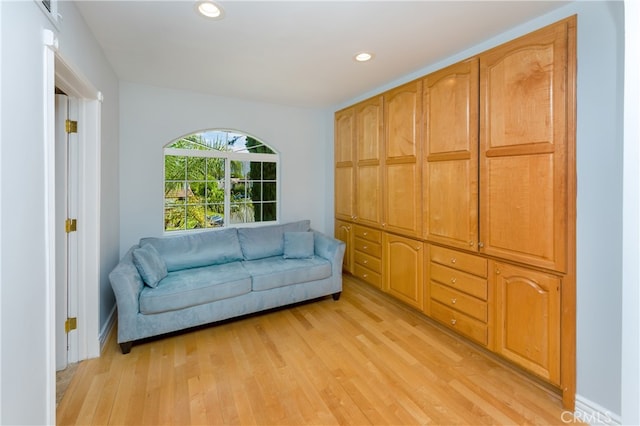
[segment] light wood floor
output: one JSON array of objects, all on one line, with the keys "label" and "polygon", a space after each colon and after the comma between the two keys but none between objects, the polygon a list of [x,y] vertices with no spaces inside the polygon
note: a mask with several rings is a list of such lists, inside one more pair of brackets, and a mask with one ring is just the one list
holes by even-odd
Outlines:
[{"label": "light wood floor", "polygon": [[345,276],[342,298],[337,302],[329,298],[133,346],[130,354],[122,356],[113,336],[101,358],[81,362],[57,410],[58,424],[139,425],[143,424],[202,425],[229,424],[252,425],[325,425],[506,424],[562,424],[568,422],[558,396],[461,340],[445,332],[425,317],[366,285]]}]

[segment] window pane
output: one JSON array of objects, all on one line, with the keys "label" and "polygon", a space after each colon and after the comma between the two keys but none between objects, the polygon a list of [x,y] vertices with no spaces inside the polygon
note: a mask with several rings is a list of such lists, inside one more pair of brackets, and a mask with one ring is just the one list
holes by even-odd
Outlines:
[{"label": "window pane", "polygon": [[206,228],[205,209],[204,205],[188,205],[187,208],[186,229],[191,229]]},{"label": "window pane", "polygon": [[165,155],[165,180],[184,180],[186,175],[186,157],[181,156],[177,156]]},{"label": "window pane", "polygon": [[211,180],[224,181],[224,164],[225,160],[222,158],[207,158],[207,175],[206,179]]},{"label": "window pane", "polygon": [[218,182],[208,182],[206,185],[207,189],[206,194],[206,203],[224,203],[224,188],[219,186]]},{"label": "window pane", "polygon": [[165,205],[170,204],[184,204],[185,200],[184,183],[182,182],[165,182]]},{"label": "window pane", "polygon": [[262,162],[250,162],[250,165],[249,178],[253,180],[262,180]]},{"label": "window pane", "polygon": [[276,182],[264,182],[262,186],[263,186],[263,190],[262,199],[264,201],[276,201],[276,196],[277,186]]},{"label": "window pane", "polygon": [[248,203],[232,203],[230,207],[230,212],[231,216],[230,219],[230,223],[242,223],[253,222],[254,218],[253,205]]},{"label": "window pane", "polygon": [[169,231],[185,229],[184,225],[185,223],[186,207],[182,206],[174,206],[165,208],[165,230]]},{"label": "window pane", "polygon": [[224,226],[224,204],[208,204],[207,207],[207,227],[219,227]]},{"label": "window pane", "polygon": [[263,163],[263,179],[266,180],[276,180],[277,167],[277,163],[274,163],[267,162]]},{"label": "window pane", "polygon": [[234,178],[244,178],[245,173],[247,172],[249,168],[249,164],[248,162],[236,161],[235,160],[230,162],[231,172],[231,177]]},{"label": "window pane", "polygon": [[191,157],[187,159],[187,180],[204,180],[206,175],[206,158],[200,157]]},{"label": "window pane", "polygon": [[232,183],[231,190],[231,202],[238,202],[246,199],[246,181],[237,181]]},{"label": "window pane", "polygon": [[191,181],[187,183],[189,189],[187,192],[188,199],[188,203],[204,203],[206,199],[206,188],[207,190],[206,182],[202,181]]},{"label": "window pane", "polygon": [[273,202],[268,202],[270,203],[263,203],[262,206],[262,220],[265,221],[275,221],[277,217],[277,203]]}]

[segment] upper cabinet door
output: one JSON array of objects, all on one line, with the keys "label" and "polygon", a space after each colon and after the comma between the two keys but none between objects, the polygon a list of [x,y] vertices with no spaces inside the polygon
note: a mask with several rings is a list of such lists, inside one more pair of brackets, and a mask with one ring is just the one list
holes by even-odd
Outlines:
[{"label": "upper cabinet door", "polygon": [[354,211],[355,191],[355,179],[354,175],[355,169],[355,109],[352,107],[336,112],[335,117],[335,143],[334,147],[335,165],[335,214],[337,219],[352,220],[355,215]]},{"label": "upper cabinet door", "polygon": [[423,81],[424,135],[423,183],[423,223],[424,235],[428,240],[467,250],[477,251],[478,235],[478,99],[479,93],[478,70],[478,58],[458,63],[426,76]]},{"label": "upper cabinet door", "polygon": [[356,168],[356,218],[357,222],[376,227],[382,226],[382,150],[383,134],[382,130],[383,122],[383,99],[381,95],[356,105],[356,155],[357,159]]},{"label": "upper cabinet door", "polygon": [[575,56],[570,39],[575,37],[575,19],[568,19],[520,38],[480,55],[480,183],[480,215],[481,251],[488,254],[562,272],[566,272],[568,208],[568,181],[567,152],[569,132],[575,132],[570,116],[575,104],[573,97]]},{"label": "upper cabinet door", "polygon": [[384,93],[384,127],[385,131],[384,186],[384,210],[383,227],[402,234],[412,236],[420,236],[422,219],[421,210],[421,169],[420,165],[421,151],[420,135],[421,127],[422,81],[415,81]]}]

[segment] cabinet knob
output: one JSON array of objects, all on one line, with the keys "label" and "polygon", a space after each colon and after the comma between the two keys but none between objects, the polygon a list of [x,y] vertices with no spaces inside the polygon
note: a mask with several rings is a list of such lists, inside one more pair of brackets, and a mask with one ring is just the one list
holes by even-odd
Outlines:
[{"label": "cabinet knob", "polygon": [[368,232],[363,232],[363,236],[367,236],[368,234]]},{"label": "cabinet knob", "polygon": [[387,224],[386,223],[382,223],[382,226],[383,228],[387,226]]},{"label": "cabinet knob", "polygon": [[419,251],[421,248],[421,246],[417,246],[416,245],[415,250]]},{"label": "cabinet knob", "polygon": [[474,245],[475,245],[473,241],[470,241],[469,244],[472,248]]},{"label": "cabinet knob", "polygon": [[452,304],[456,304],[457,300],[456,298],[452,298],[451,302]]},{"label": "cabinet knob", "polygon": [[368,260],[363,260],[363,264],[366,264],[364,265],[368,264]]},{"label": "cabinet knob", "polygon": [[457,280],[455,277],[452,277],[451,279],[451,283],[455,284]]},{"label": "cabinet knob", "polygon": [[455,320],[457,319],[451,319],[451,325],[455,325],[457,321]]},{"label": "cabinet knob", "polygon": [[363,245],[363,250],[367,250],[368,248],[369,247],[365,245],[364,247]]},{"label": "cabinet knob", "polygon": [[483,242],[479,242],[478,245],[479,248],[483,248],[484,247],[484,243]]},{"label": "cabinet knob", "polygon": [[363,278],[367,278],[368,276],[369,275],[365,273],[364,275],[363,273]]},{"label": "cabinet knob", "polygon": [[455,264],[457,260],[455,257],[453,258],[451,258],[451,263],[454,263]]}]

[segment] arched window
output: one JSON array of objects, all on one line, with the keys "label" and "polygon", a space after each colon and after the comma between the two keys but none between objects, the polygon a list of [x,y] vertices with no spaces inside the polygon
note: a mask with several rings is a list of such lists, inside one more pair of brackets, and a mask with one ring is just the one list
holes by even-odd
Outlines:
[{"label": "arched window", "polygon": [[232,226],[253,222],[276,222],[278,217],[278,199],[279,155],[263,142],[249,135],[235,131],[223,130],[209,130],[182,137],[164,146],[164,230],[168,232]]}]

